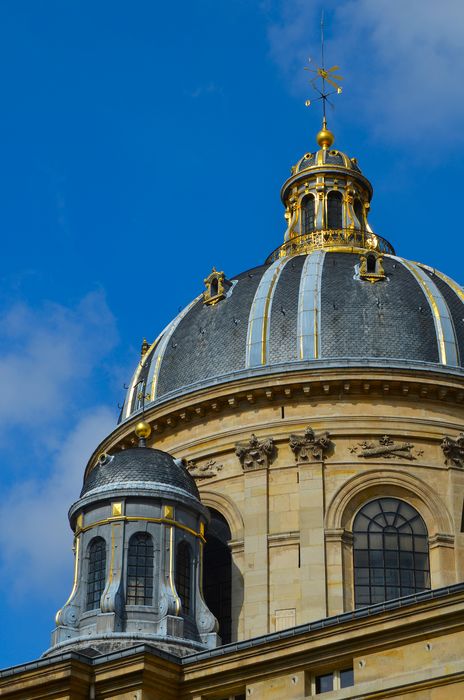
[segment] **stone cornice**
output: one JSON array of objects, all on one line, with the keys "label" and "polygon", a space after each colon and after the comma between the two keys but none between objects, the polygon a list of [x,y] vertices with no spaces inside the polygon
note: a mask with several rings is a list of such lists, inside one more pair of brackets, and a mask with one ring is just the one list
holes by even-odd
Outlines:
[{"label": "stone cornice", "polygon": [[[356,397],[368,397],[420,402],[427,401],[464,404],[464,377],[440,371],[411,369],[364,367],[346,367],[342,368],[329,368],[316,372],[288,371],[265,376],[253,376],[202,389],[159,404],[146,407],[144,417],[150,424],[155,435],[179,430],[181,425],[204,421],[206,417],[236,411],[239,407],[274,404],[283,405],[288,402],[315,400],[352,400]],[[87,465],[86,476],[101,452],[132,446],[136,441],[133,428],[140,417],[138,413],[120,425],[102,441],[92,455]]]}]

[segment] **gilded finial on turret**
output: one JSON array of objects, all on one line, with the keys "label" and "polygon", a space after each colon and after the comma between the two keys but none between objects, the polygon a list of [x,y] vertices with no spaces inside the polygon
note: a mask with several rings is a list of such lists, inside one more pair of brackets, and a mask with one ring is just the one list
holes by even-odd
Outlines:
[{"label": "gilded finial on turret", "polygon": [[334,142],[335,138],[333,133],[327,128],[327,122],[324,116],[323,121],[322,129],[317,133],[316,139],[318,144],[321,148],[326,149],[330,148]]},{"label": "gilded finial on turret", "polygon": [[137,423],[135,429],[135,433],[139,440],[139,447],[146,447],[146,439],[150,436],[152,431],[150,425],[146,421],[142,420]]}]

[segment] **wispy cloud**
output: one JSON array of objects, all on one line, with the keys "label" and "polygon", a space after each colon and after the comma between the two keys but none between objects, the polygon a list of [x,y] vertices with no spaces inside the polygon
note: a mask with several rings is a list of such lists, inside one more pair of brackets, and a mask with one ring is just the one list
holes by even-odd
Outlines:
[{"label": "wispy cloud", "polygon": [[2,580],[8,583],[7,590],[3,590],[2,597],[6,596],[22,601],[26,593],[29,600],[54,600],[58,609],[72,583],[72,567],[73,557],[71,552],[72,534],[67,525],[67,512],[70,505],[78,498],[82,483],[83,471],[89,456],[97,444],[114,426],[114,413],[105,406],[95,406],[80,417],[57,451],[50,458],[50,473],[44,478],[33,478],[17,482],[13,488],[3,493],[0,515],[0,571]]},{"label": "wispy cloud", "polygon": [[[104,294],[99,291],[89,294],[73,307],[47,303],[38,308],[23,304],[16,305],[0,314],[0,408],[2,475],[2,499],[0,505],[0,594],[3,599],[17,596],[24,603],[25,592],[29,602],[34,598],[53,598],[58,606],[71,581],[72,556],[70,552],[72,537],[67,525],[67,509],[79,494],[86,461],[100,440],[115,426],[115,410],[101,400],[101,391],[104,385],[104,364],[117,339],[115,319],[107,305]],[[91,391],[85,389],[97,371],[100,375],[99,390]]]},{"label": "wispy cloud", "polygon": [[191,98],[196,99],[207,95],[216,94],[222,95],[223,91],[222,87],[213,82],[209,82],[198,86],[189,92],[187,93]]},{"label": "wispy cloud", "polygon": [[452,140],[462,139],[461,130],[457,128],[464,117],[464,93],[460,81],[464,68],[464,43],[461,38],[464,22],[464,4],[459,0],[443,0],[439,3],[428,0],[404,0],[401,4],[387,0],[351,0],[341,3],[300,0],[286,0],[278,5],[278,14],[270,22],[268,34],[272,56],[288,78],[291,89],[303,98],[311,88],[306,84],[302,68],[310,53],[317,60],[319,53],[319,20],[322,7],[327,7],[327,54],[331,63],[340,63],[347,78],[343,110],[344,118],[362,120],[367,128],[386,141],[419,141],[433,135],[436,139],[441,127],[452,130]]},{"label": "wispy cloud", "polygon": [[89,377],[96,363],[114,347],[117,337],[115,321],[102,292],[98,291],[87,295],[73,309],[49,302],[38,309],[22,304],[18,304],[0,314],[0,424],[4,432],[16,424],[39,431],[40,427],[54,419],[63,417],[67,408],[78,402],[76,391],[82,394],[79,383]]}]

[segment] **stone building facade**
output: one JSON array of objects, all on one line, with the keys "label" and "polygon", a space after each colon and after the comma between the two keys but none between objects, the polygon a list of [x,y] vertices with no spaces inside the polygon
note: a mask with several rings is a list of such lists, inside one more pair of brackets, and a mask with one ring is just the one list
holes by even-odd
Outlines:
[{"label": "stone building facade", "polygon": [[[370,230],[368,217],[373,189],[354,158],[332,148],[333,136],[325,125],[318,135],[319,150],[301,157],[281,191],[287,225],[283,244],[261,265],[234,277],[213,269],[201,293],[150,344],[145,341],[116,429],[95,449],[85,470],[83,493],[69,513],[76,551],[76,576],[71,598],[58,614],[52,645],[38,663],[4,671],[0,678],[0,696],[15,698],[67,698],[224,700],[228,698],[369,698],[448,699],[464,696],[464,289],[441,272],[397,256],[390,242]],[[130,545],[136,536],[142,549]]]}]

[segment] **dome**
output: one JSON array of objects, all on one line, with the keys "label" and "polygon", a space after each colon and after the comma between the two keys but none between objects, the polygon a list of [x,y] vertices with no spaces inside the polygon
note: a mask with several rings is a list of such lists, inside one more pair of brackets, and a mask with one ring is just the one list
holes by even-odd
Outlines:
[{"label": "dome", "polygon": [[367,251],[358,252],[315,250],[308,253],[281,258],[235,276],[223,298],[213,305],[207,304],[202,294],[190,303],[169,325],[148,350],[127,394],[122,417],[127,418],[138,409],[137,386],[145,385],[148,402],[161,402],[177,395],[256,374],[262,375],[285,371],[317,371],[325,367],[361,366],[400,367],[462,372],[464,360],[464,291],[458,284],[434,269],[390,254],[372,255],[374,268],[381,262],[376,274],[365,274]]},{"label": "dome", "polygon": [[335,150],[321,149],[315,152],[305,154],[296,164],[292,169],[292,174],[297,174],[303,171],[319,167],[332,166],[341,167],[348,170],[352,170],[358,173],[362,173],[355,158],[351,158],[341,151]]},{"label": "dome", "polygon": [[81,493],[81,497],[97,488],[108,485],[132,482],[150,482],[170,487],[175,487],[183,490],[195,498],[199,498],[198,490],[192,477],[180,462],[167,453],[157,449],[142,447],[136,447],[117,452],[113,455],[102,455],[94,467],[87,475]]}]

